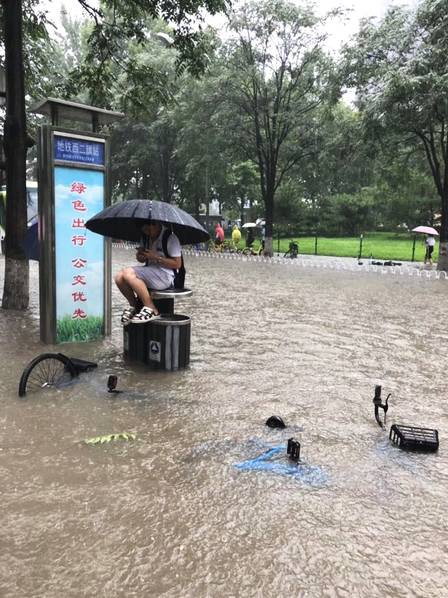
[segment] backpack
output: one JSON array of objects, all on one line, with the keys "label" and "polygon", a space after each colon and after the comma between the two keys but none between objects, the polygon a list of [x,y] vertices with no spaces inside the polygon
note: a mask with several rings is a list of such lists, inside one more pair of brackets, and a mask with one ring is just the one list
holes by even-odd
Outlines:
[{"label": "backpack", "polygon": [[[186,271],[184,264],[183,254],[181,252],[181,265],[179,269],[173,269],[174,275],[174,288],[179,289],[183,289],[184,287]],[[167,247],[169,237],[172,233],[172,230],[166,229],[163,234],[162,239],[162,243],[163,251],[166,257],[171,257],[168,252]]]}]

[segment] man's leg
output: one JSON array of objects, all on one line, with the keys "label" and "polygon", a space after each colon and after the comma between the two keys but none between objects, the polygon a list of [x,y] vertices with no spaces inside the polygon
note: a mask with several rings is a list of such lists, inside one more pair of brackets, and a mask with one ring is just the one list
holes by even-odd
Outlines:
[{"label": "man's leg", "polygon": [[136,297],[132,288],[126,281],[124,275],[125,270],[121,270],[120,272],[115,275],[114,280],[117,287],[132,307],[136,307]]},{"label": "man's leg", "polygon": [[123,271],[123,277],[125,282],[139,298],[144,306],[149,308],[154,311],[155,315],[159,313],[153,302],[150,294],[144,281],[143,281],[137,277],[133,268],[128,268]]}]

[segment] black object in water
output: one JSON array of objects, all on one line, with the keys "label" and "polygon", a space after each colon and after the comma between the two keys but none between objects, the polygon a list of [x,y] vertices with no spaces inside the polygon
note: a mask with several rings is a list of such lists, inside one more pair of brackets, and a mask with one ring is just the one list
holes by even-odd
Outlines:
[{"label": "black object in water", "polygon": [[116,389],[118,378],[114,375],[110,375],[108,378],[107,385],[109,394],[110,393],[119,393],[123,391],[116,390]]},{"label": "black object in water", "polygon": [[391,260],[387,260],[383,262],[379,261],[374,261],[374,260],[370,262],[372,265],[381,266],[400,266],[403,264],[400,262],[395,262]]},{"label": "black object in water", "polygon": [[436,452],[439,447],[439,442],[438,431],[432,429],[415,427],[411,426],[393,424],[390,429],[389,437],[392,442],[400,448],[404,450],[420,451],[425,452]]},{"label": "black object in water", "polygon": [[75,369],[77,373],[77,374],[90,371],[91,370],[97,368],[97,363],[84,360],[77,358],[72,358],[65,356],[71,363]]},{"label": "black object in water", "polygon": [[286,425],[281,417],[279,416],[273,415],[275,416],[271,416],[266,420],[265,425],[266,425],[271,428],[278,428],[283,429],[287,426]]},{"label": "black object in water", "polygon": [[299,441],[293,438],[289,438],[288,440],[287,447],[287,454],[291,460],[298,461],[300,460],[300,445]]},{"label": "black object in water", "polygon": [[[381,394],[382,389],[381,385],[375,385],[375,394],[373,400],[375,412],[375,418],[377,422],[380,427],[385,427],[386,420],[386,416],[388,409],[388,401],[391,395],[390,392],[387,397],[385,404],[382,403]],[[380,408],[384,410],[384,423],[380,420],[379,413]]]}]

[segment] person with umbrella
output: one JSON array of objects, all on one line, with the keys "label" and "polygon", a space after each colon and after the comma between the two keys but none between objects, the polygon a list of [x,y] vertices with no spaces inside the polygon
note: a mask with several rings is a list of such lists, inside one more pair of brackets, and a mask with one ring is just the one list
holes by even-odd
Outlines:
[{"label": "person with umbrella", "polygon": [[247,233],[246,234],[246,248],[250,248],[252,245],[254,241],[254,229],[258,226],[254,223],[246,223],[241,227],[245,229],[246,229]]},{"label": "person with umbrella", "polygon": [[[114,278],[116,284],[119,290],[128,301],[129,305],[124,310],[121,317],[122,324],[126,325],[130,323],[144,323],[160,317],[158,311],[153,302],[149,289],[160,290],[169,288],[173,285],[174,277],[174,270],[181,268],[181,247],[178,237],[173,233],[169,234],[167,242],[167,257],[163,247],[163,239],[166,229],[159,221],[151,221],[143,225],[141,230],[145,245],[137,248],[136,259],[143,265],[127,267],[118,272]],[[137,314],[139,302],[143,305]]]},{"label": "person with umbrella", "polygon": [[[426,235],[425,242],[425,253],[424,264],[428,263],[432,266],[432,255],[435,245],[435,236],[438,236],[439,234],[435,228],[428,226],[418,226],[414,228],[413,227],[412,232],[421,233]],[[414,248],[415,246],[415,238],[414,240]]]},{"label": "person with umbrella", "polygon": [[[143,265],[123,269],[114,278],[119,289],[128,301],[129,305],[123,312],[121,320],[124,325],[130,323],[144,323],[159,316],[148,289],[161,290],[175,286],[178,281],[183,285],[184,272],[181,245],[205,242],[210,239],[209,233],[192,216],[175,205],[155,200],[143,199],[131,199],[108,206],[88,220],[85,225],[88,230],[107,237],[139,242],[144,241],[137,251],[137,260]],[[143,304],[143,308],[137,313],[138,300]]]},{"label": "person with umbrella", "polygon": [[431,235],[427,235],[425,239],[425,246],[426,250],[425,253],[424,264],[428,263],[432,266],[432,254],[434,249],[435,243],[435,237]]}]

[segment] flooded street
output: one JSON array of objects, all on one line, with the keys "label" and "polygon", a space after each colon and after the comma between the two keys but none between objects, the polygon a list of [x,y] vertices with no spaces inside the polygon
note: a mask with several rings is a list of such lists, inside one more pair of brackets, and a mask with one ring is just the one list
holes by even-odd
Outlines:
[{"label": "flooded street", "polygon": [[[405,597],[438,598],[445,596],[448,579],[448,419],[446,403],[448,281],[351,271],[315,270],[298,266],[186,256],[187,282],[194,296],[176,304],[176,312],[192,316],[190,369],[177,372],[156,372],[123,363],[120,316],[124,303],[113,289],[113,335],[103,342],[49,347],[39,343],[37,263],[31,262],[32,306],[26,314],[0,311],[2,376],[0,462],[2,484],[0,526],[0,596],[60,598],[87,596],[189,597]],[[18,398],[17,389],[22,369],[33,357],[48,350],[98,362],[98,369],[83,375],[69,387]],[[313,467],[314,476],[284,475],[291,463],[281,455],[276,460],[285,470],[243,470],[235,466],[262,454],[270,447],[285,444],[292,435],[300,441],[303,465]],[[388,431],[392,422],[439,429],[440,451],[434,454],[407,454],[389,443]],[[382,384],[384,397],[391,393],[386,431],[379,429],[373,416],[374,385]],[[87,447],[82,441],[94,436],[133,431],[137,439]],[[113,272],[133,261],[133,251],[114,248]],[[271,429],[263,424],[273,414],[281,416],[288,426],[285,430]],[[120,394],[108,394],[105,384],[110,373],[117,375]]]}]

